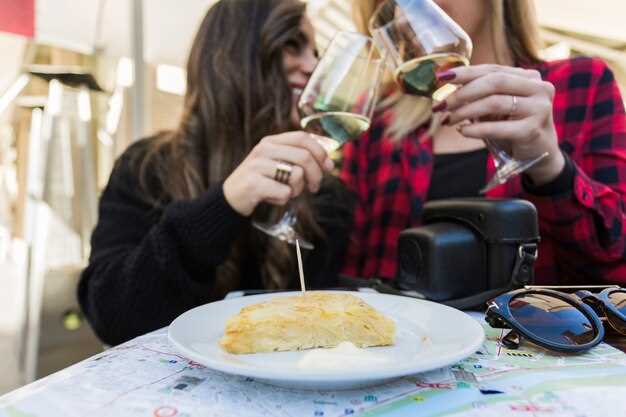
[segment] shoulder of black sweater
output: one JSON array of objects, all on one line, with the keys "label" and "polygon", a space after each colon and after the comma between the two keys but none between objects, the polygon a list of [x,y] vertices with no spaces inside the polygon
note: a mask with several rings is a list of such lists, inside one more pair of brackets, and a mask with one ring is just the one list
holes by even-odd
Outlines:
[{"label": "shoulder of black sweater", "polygon": [[[183,258],[191,257],[189,264],[202,264],[209,259],[205,252],[218,241],[226,249],[232,241],[233,234],[244,222],[244,218],[229,205],[224,196],[221,182],[215,184],[199,197],[193,199],[173,201],[164,190],[153,166],[143,166],[145,158],[160,137],[152,136],[138,141],[130,145],[117,160],[107,186],[102,195],[100,205],[105,211],[100,214],[108,217],[119,216],[120,210],[132,210],[135,216],[141,216],[143,227],[151,227],[160,224],[172,238],[178,240],[182,247],[186,246],[187,250],[183,252]],[[97,227],[93,237],[102,236]],[[100,218],[99,224],[111,219]],[[220,254],[214,261],[221,260],[224,254]],[[139,177],[145,172],[144,181]],[[139,223],[136,228],[139,234]]]},{"label": "shoulder of black sweater", "polygon": [[138,140],[130,144],[117,159],[115,163],[108,182],[107,189],[115,188],[129,191],[128,196],[135,197],[137,202],[153,206],[159,198],[164,199],[163,187],[155,173],[154,167],[146,167],[145,171],[146,175],[145,181],[141,180],[142,170],[142,165],[150,150],[161,137],[161,133]]},{"label": "shoulder of black sweater", "polygon": [[228,204],[223,195],[221,184],[212,187],[198,199],[172,202],[166,205],[154,205],[144,194],[140,187],[138,164],[149,149],[150,138],[132,144],[118,159],[99,203],[99,219],[91,239],[92,247],[89,264],[82,274],[78,290],[80,304],[97,334],[107,343],[114,344],[167,325],[179,314],[198,305],[211,301],[216,268],[228,255],[243,219]]}]

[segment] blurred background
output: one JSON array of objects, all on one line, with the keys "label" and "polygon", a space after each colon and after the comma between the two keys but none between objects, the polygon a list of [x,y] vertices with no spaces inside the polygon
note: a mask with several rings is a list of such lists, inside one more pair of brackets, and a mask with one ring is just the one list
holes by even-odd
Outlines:
[{"label": "blurred background", "polygon": [[[157,131],[174,127],[180,113],[185,86],[185,59],[195,30],[213,0],[0,0],[0,370],[0,394],[65,367],[103,349],[79,311],[75,294],[79,274],[89,256],[89,237],[96,220],[98,195],[105,185],[116,157],[132,140]],[[550,60],[581,54],[601,57],[611,65],[622,87],[626,86],[626,3],[622,0],[535,0],[545,42],[544,58]],[[349,0],[309,0],[309,11],[317,31],[319,45],[322,49],[337,30],[353,30]]]}]

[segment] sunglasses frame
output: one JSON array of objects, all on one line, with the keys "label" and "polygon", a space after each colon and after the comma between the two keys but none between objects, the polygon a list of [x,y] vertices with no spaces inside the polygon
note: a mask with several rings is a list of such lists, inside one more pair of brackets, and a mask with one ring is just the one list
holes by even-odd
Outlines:
[{"label": "sunglasses frame", "polygon": [[[616,292],[626,293],[626,289],[615,286],[616,287],[609,287],[597,294],[587,290],[581,290],[576,292],[575,295],[583,301],[591,299],[591,303],[597,303],[597,310],[594,305],[590,306],[594,309],[597,315],[604,314],[606,317],[610,325],[620,334],[626,335],[626,315],[616,308],[612,301],[609,299],[610,295]],[[612,318],[622,322],[621,329],[612,321]]]},{"label": "sunglasses frame", "polygon": [[[489,302],[485,317],[485,319],[493,328],[510,328],[517,332],[520,336],[537,345],[552,350],[567,353],[576,353],[590,349],[598,344],[603,340],[605,332],[600,318],[594,309],[576,298],[564,293],[548,289],[519,289],[499,296]],[[517,321],[513,315],[510,308],[510,302],[514,299],[523,295],[529,295],[532,294],[540,294],[547,295],[562,300],[576,308],[588,319],[592,326],[595,334],[594,339],[587,343],[578,345],[570,345],[561,343],[557,343],[540,337],[533,334]],[[608,301],[609,291],[605,296]]]}]

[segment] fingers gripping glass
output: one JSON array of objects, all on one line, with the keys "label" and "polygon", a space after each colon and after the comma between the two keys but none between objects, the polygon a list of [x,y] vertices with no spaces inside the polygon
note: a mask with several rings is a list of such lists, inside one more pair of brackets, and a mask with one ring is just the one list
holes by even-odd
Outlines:
[{"label": "fingers gripping glass", "polygon": [[[296,211],[292,202],[290,202],[287,209],[279,221],[275,224],[268,224],[256,221],[252,223],[254,227],[269,235],[277,238],[291,244],[299,243],[302,248],[311,250],[314,249],[314,245],[305,239],[294,229],[297,222]],[[289,178],[291,177],[292,167],[285,163],[277,163],[274,180],[289,186]]]},{"label": "fingers gripping glass", "polygon": [[[456,90],[456,86],[447,81],[437,77],[437,74],[447,71],[455,67],[469,65],[473,46],[470,38],[456,22],[452,19],[432,0],[387,0],[378,7],[368,25],[377,46],[388,54],[390,64],[394,69],[395,79],[406,94],[427,97],[436,102],[442,101],[450,94]],[[488,150],[493,156],[496,167],[496,173],[481,191],[483,193],[502,184],[536,164],[549,154],[544,154],[535,159],[522,161],[514,159],[493,140],[483,139]],[[512,104],[516,105],[517,98],[512,96]]]},{"label": "fingers gripping glass", "polygon": [[505,346],[514,349],[518,347],[523,338],[545,348],[561,352],[572,353],[588,350],[601,342],[604,336],[604,329],[601,318],[606,318],[613,328],[620,333],[626,335],[626,290],[616,287],[610,287],[597,294],[586,291],[578,291],[574,296],[548,289],[520,289],[497,297],[489,303],[485,319],[492,327],[512,329],[502,341]]},{"label": "fingers gripping glass", "polygon": [[[356,33],[340,32],[332,40],[302,93],[298,105],[301,117],[301,125],[304,130],[320,135],[319,142],[330,155],[348,141],[358,137],[369,128],[373,111],[376,103],[380,81],[383,71],[383,63],[378,57],[371,38]],[[298,235],[294,228],[297,222],[295,207],[291,203],[279,222],[273,225],[253,223],[255,227],[270,235],[292,244],[297,240],[302,248],[313,249],[314,245]]]}]

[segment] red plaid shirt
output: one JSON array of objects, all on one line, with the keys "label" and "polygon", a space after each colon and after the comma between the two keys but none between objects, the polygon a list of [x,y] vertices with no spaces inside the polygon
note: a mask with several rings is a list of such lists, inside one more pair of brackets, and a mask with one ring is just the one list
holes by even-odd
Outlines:
[{"label": "red plaid shirt", "polygon": [[[626,283],[626,120],[623,101],[611,71],[601,60],[587,58],[577,58],[543,64],[537,67],[545,80],[552,83],[556,90],[553,115],[561,149],[573,161],[575,172],[573,189],[565,193],[546,197],[531,194],[524,189],[520,176],[488,193],[489,197],[523,198],[532,202],[538,209],[542,240],[536,265],[536,282],[557,284],[588,283],[594,281]],[[358,197],[351,242],[342,273],[350,276],[391,278],[395,276],[397,264],[397,239],[400,231],[418,225],[430,184],[433,162],[432,141],[419,140],[425,129],[420,129],[394,145],[384,133],[390,114],[381,114],[367,134],[345,146],[342,178]],[[486,168],[487,178],[491,178],[495,169],[493,160],[490,156]]]}]

